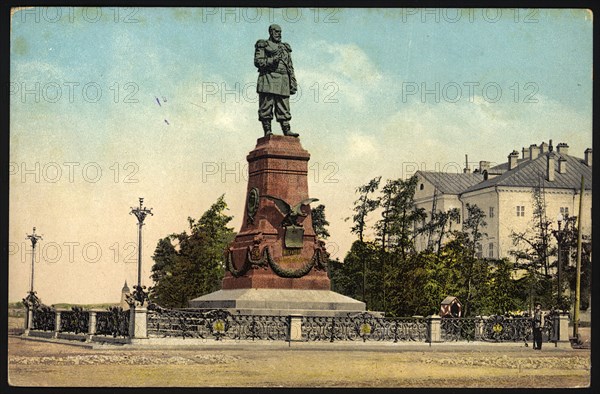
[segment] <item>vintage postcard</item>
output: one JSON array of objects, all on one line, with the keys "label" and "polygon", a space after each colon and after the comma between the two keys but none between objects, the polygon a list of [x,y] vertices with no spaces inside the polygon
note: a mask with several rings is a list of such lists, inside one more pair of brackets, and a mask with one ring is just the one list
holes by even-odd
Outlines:
[{"label": "vintage postcard", "polygon": [[427,387],[570,388],[590,386],[591,346],[593,12],[586,9],[443,8],[379,8],[57,7],[12,7],[10,20],[9,295],[8,377],[10,386],[301,387]]}]

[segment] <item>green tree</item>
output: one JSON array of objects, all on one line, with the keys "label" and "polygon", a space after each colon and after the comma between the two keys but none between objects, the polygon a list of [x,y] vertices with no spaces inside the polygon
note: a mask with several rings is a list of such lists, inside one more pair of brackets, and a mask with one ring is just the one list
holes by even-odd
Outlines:
[{"label": "green tree", "polygon": [[354,225],[351,229],[351,232],[357,234],[361,242],[363,242],[367,216],[377,208],[379,204],[377,199],[370,198],[371,195],[378,189],[381,177],[376,177],[364,185],[358,187],[355,191],[359,194],[359,198],[354,203],[354,207],[353,209],[355,213],[352,218]]},{"label": "green tree", "polygon": [[532,191],[531,199],[532,197],[533,216],[530,226],[526,231],[518,232],[513,231],[511,234],[512,241],[515,248],[509,252],[516,258],[516,268],[524,270],[527,272],[530,295],[530,308],[532,308],[534,302],[538,301],[545,305],[555,305],[556,299],[553,295],[553,279],[550,273],[550,257],[556,255],[557,248],[550,247],[552,233],[551,229],[552,221],[548,219],[546,214],[545,191],[540,187],[535,187]]},{"label": "green tree", "polygon": [[224,251],[235,235],[232,228],[226,227],[233,217],[223,214],[227,207],[222,194],[217,200],[198,220],[188,217],[189,229],[190,233],[184,232],[177,234],[173,234],[159,241],[153,256],[155,263],[152,269],[152,277],[155,283],[150,292],[151,299],[161,305],[167,307],[186,307],[190,299],[218,290],[224,274]]},{"label": "green tree", "polygon": [[465,286],[467,290],[466,299],[464,305],[464,314],[469,315],[471,305],[486,282],[487,264],[478,254],[481,249],[481,239],[487,235],[482,229],[488,224],[485,220],[486,214],[476,205],[467,203],[466,208],[467,212],[463,224],[462,235],[457,238],[463,242],[465,247],[464,262],[464,266]]},{"label": "green tree", "polygon": [[[413,282],[400,291],[391,289],[404,282],[402,278],[409,274],[422,275],[421,267],[415,264],[415,249],[414,245],[416,236],[420,234],[417,224],[423,221],[426,216],[424,209],[418,209],[414,202],[414,196],[418,179],[417,175],[405,180],[400,179],[388,180],[382,190],[382,194],[377,205],[382,207],[382,217],[375,225],[378,240],[381,245],[377,265],[381,272],[372,274],[379,279],[380,286],[375,290],[380,296],[378,306],[386,312],[390,311],[399,312],[398,308],[402,308],[411,303],[406,298],[414,299],[412,290],[417,290]],[[395,306],[388,306],[391,293],[404,297],[405,305],[398,302],[390,304]]]},{"label": "green tree", "polygon": [[505,314],[511,311],[525,309],[526,305],[526,298],[519,297],[518,282],[512,279],[512,275],[514,271],[514,263],[505,258],[500,260],[495,260],[492,264],[493,269],[490,275],[489,286],[489,296],[486,303],[485,314]]},{"label": "green tree", "polygon": [[311,213],[312,221],[313,228],[317,237],[322,239],[326,239],[330,237],[327,227],[330,223],[326,219],[325,211],[325,207],[322,203],[316,207],[311,209]]},{"label": "green tree", "polygon": [[414,176],[406,180],[399,180],[393,196],[387,225],[389,234],[388,247],[393,251],[400,254],[402,259],[406,259],[409,254],[414,254],[415,250],[415,238],[423,231],[417,227],[417,223],[422,223],[426,218],[426,214],[425,209],[416,207],[414,200],[414,196],[418,180],[418,176]]},{"label": "green tree", "polygon": [[335,284],[335,290],[350,297],[359,299],[366,303],[368,308],[373,309],[373,301],[376,293],[377,285],[377,279],[374,275],[378,272],[377,265],[379,261],[378,254],[378,246],[373,242],[363,242],[356,240],[344,258],[343,264],[337,264],[336,268],[337,272],[334,282]]},{"label": "green tree", "polygon": [[[355,192],[359,194],[359,198],[355,201],[353,211],[356,213],[352,216],[353,226],[351,232],[358,235],[360,244],[364,244],[364,235],[366,227],[367,216],[377,208],[379,204],[378,200],[370,197],[379,187],[381,177],[375,177],[366,184],[358,187]],[[369,255],[362,256],[359,254],[368,250],[365,245],[360,246],[355,249],[351,256],[362,263],[362,297],[359,297],[366,303],[367,301],[367,276]],[[348,221],[350,218],[346,218]],[[356,262],[353,260],[353,264]]]}]

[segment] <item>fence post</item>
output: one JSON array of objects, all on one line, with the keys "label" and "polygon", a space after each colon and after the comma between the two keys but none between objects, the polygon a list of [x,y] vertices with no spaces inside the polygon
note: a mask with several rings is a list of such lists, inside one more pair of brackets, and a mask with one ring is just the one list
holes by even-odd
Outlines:
[{"label": "fence post", "polygon": [[54,338],[57,338],[60,331],[61,323],[61,311],[57,309],[55,311],[55,323]]},{"label": "fence post", "polygon": [[33,329],[33,310],[34,309],[29,306],[27,308],[27,312],[25,322],[25,331],[24,335],[29,335],[29,331]]},{"label": "fence post", "polygon": [[96,334],[96,321],[97,317],[96,315],[97,311],[89,311],[88,330],[88,332],[86,338],[86,342],[90,342],[95,334]]},{"label": "fence post", "polygon": [[568,312],[561,312],[558,318],[559,325],[558,328],[559,331],[558,334],[558,341],[561,342],[569,342],[569,330],[568,326],[569,322],[569,316]]},{"label": "fence post", "polygon": [[302,341],[302,315],[298,314],[293,314],[288,316],[289,329],[288,334],[288,342],[295,341]]},{"label": "fence post", "polygon": [[428,327],[428,331],[429,335],[428,340],[429,343],[436,343],[441,342],[441,317],[438,315],[431,315],[427,317]]},{"label": "fence post", "polygon": [[130,319],[129,334],[130,338],[135,339],[147,339],[147,308],[140,306],[135,305],[130,308]]}]

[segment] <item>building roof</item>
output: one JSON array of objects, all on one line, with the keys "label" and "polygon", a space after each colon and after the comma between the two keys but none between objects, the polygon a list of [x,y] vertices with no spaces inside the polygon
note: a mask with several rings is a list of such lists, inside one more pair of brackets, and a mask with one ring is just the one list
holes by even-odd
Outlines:
[{"label": "building roof", "polygon": [[130,292],[130,290],[128,286],[126,280],[122,289],[122,292]]},{"label": "building roof", "polygon": [[453,296],[447,296],[441,303],[441,305],[448,305],[457,302],[460,306],[461,304],[457,297]]},{"label": "building roof", "polygon": [[[488,172],[492,174],[501,174],[507,171],[508,171],[508,162],[504,162],[504,163],[499,164],[490,168]],[[517,165],[523,164],[525,162],[530,160],[528,159],[520,158],[518,159],[517,160]]]},{"label": "building roof", "polygon": [[476,173],[448,173],[425,171],[418,171],[417,173],[430,182],[441,192],[447,194],[461,194],[466,189],[483,181],[483,175]]},{"label": "building roof", "polygon": [[[491,178],[463,189],[462,193],[466,193],[494,186],[525,187],[538,187],[562,189],[579,189],[581,184],[581,176],[584,175],[584,186],[586,190],[592,190],[592,167],[586,165],[582,159],[565,154],[560,154],[555,151],[543,153],[534,160],[523,159],[518,161],[518,165],[513,170],[508,170],[507,163],[495,167],[506,170],[501,175]],[[553,155],[555,160],[555,174],[554,181],[551,182],[547,180],[547,159],[548,155]],[[565,159],[567,165],[566,172],[562,174],[558,172],[558,163],[559,159]]]}]

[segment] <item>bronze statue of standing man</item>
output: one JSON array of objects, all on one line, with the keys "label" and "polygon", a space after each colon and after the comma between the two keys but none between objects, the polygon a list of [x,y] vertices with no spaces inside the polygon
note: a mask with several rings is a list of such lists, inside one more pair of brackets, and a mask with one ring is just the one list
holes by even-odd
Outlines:
[{"label": "bronze statue of standing man", "polygon": [[254,64],[258,69],[259,75],[257,83],[257,92],[259,96],[259,103],[258,118],[262,124],[265,136],[272,134],[271,123],[274,112],[276,120],[280,123],[283,133],[287,136],[298,137],[297,133],[291,132],[290,122],[291,118],[289,100],[289,96],[295,94],[297,90],[297,85],[291,55],[292,50],[289,44],[281,42],[281,29],[279,25],[274,24],[269,27],[269,40],[258,40],[255,45]]}]

